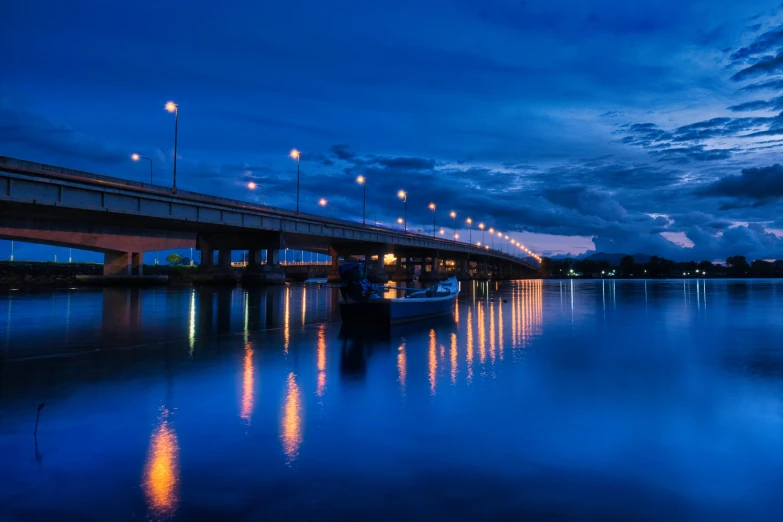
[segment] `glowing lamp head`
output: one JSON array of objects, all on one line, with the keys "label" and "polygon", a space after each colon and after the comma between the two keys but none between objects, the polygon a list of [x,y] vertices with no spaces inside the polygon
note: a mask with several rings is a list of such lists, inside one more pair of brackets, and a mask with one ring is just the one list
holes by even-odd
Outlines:
[{"label": "glowing lamp head", "polygon": [[140,155],[135,153],[131,155],[131,159],[135,161],[138,161],[140,159]]},{"label": "glowing lamp head", "polygon": [[459,239],[460,235],[459,237],[459,234],[455,234],[455,239]]},{"label": "glowing lamp head", "polygon": [[489,233],[494,234],[494,228],[490,227],[489,229]]},{"label": "glowing lamp head", "polygon": [[319,201],[319,205],[322,206],[326,206],[327,204],[327,200],[323,198],[322,197]]},{"label": "glowing lamp head", "polygon": [[407,194],[405,191],[401,190],[397,193],[398,197],[404,200],[406,200],[407,196]]},{"label": "glowing lamp head", "polygon": [[502,237],[502,233],[500,232],[498,232],[497,235],[498,237]]},{"label": "glowing lamp head", "polygon": [[257,187],[256,183],[251,181],[247,184],[248,189],[253,190]]},{"label": "glowing lamp head", "polygon": [[399,224],[403,224],[403,217],[402,219],[401,217],[397,219],[397,223]]},{"label": "glowing lamp head", "polygon": [[479,242],[481,241],[477,242],[477,246],[480,247],[481,246],[481,242]]},{"label": "glowing lamp head", "polygon": [[450,217],[452,218],[456,218],[456,213],[455,211],[451,211],[450,213]]},{"label": "glowing lamp head", "polygon": [[300,157],[300,152],[296,149],[292,149],[289,155],[290,155],[291,158],[296,159],[298,160]]},{"label": "glowing lamp head", "polygon": [[484,230],[485,226],[483,223],[479,223],[479,226],[478,224],[479,229]]},{"label": "glowing lamp head", "polygon": [[165,104],[165,110],[171,113],[175,113],[178,109],[178,105],[173,102],[170,101]]},{"label": "glowing lamp head", "polygon": [[508,238],[510,237],[506,235],[504,238],[506,240],[510,239]]},{"label": "glowing lamp head", "polygon": [[366,183],[366,179],[365,177],[360,175],[356,179],[357,183],[362,184]]},{"label": "glowing lamp head", "polygon": [[440,229],[439,231],[440,235],[444,235],[445,233],[444,229]]},{"label": "glowing lamp head", "polygon": [[434,211],[436,209],[436,205],[434,203],[430,203],[428,207],[429,209]]},{"label": "glowing lamp head", "polygon": [[467,225],[468,224],[472,224],[472,220],[469,216],[466,220]]}]

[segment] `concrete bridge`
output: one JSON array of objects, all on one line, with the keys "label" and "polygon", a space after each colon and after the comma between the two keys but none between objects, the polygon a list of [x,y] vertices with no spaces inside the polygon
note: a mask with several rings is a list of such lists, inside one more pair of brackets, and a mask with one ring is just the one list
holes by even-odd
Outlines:
[{"label": "concrete bridge", "polygon": [[[0,238],[104,252],[104,277],[143,276],[143,252],[196,247],[201,253],[200,271],[206,280],[219,279],[231,271],[231,250],[248,251],[248,265],[243,276],[247,282],[283,282],[284,274],[280,266],[280,249],[288,248],[331,255],[329,278],[335,279],[340,259],[365,259],[373,277],[381,282],[387,278],[384,260],[389,253],[394,256],[394,279],[409,280],[417,269],[423,278],[437,278],[450,269],[466,276],[472,271],[482,277],[508,278],[538,276],[541,267],[534,257],[516,255],[452,240],[422,235],[393,228],[353,222],[187,191],[173,192],[165,187],[0,156]],[[266,263],[261,263],[261,251],[266,249]]]}]

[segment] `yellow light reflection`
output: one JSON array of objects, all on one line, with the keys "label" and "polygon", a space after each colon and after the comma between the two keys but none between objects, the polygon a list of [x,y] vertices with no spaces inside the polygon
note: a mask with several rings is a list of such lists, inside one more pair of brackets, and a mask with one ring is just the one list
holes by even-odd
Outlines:
[{"label": "yellow light reflection", "polygon": [[152,434],[145,467],[143,487],[149,508],[154,517],[160,519],[168,518],[172,516],[176,507],[180,474],[178,460],[179,450],[178,441],[169,417],[171,412],[164,406],[161,411],[157,427]]},{"label": "yellow light reflection", "polygon": [[480,361],[483,365],[486,360],[486,337],[485,326],[484,321],[485,321],[483,305],[483,301],[479,301],[477,308],[478,334],[478,338]]},{"label": "yellow light reflection", "polygon": [[516,301],[516,282],[514,282],[511,291],[511,304],[512,324],[511,322],[512,330],[512,349],[516,347],[517,343],[517,324]]},{"label": "yellow light reflection", "polygon": [[401,393],[404,395],[406,386],[406,378],[407,374],[406,359],[405,344],[404,342],[398,347],[397,363],[398,375],[398,379],[400,386]]},{"label": "yellow light reflection", "polygon": [[321,324],[319,327],[318,333],[317,354],[317,367],[319,372],[318,377],[316,393],[318,397],[322,397],[326,387],[326,353],[325,330],[325,325]]},{"label": "yellow light reflection", "polygon": [[436,387],[437,357],[437,346],[435,330],[431,328],[429,335],[429,352],[428,363],[429,373],[430,391],[431,395],[435,395]]},{"label": "yellow light reflection", "polygon": [[489,326],[490,333],[490,337],[489,341],[490,345],[490,357],[493,364],[495,360],[495,349],[496,351],[495,342],[495,306],[494,302],[489,305],[490,315],[490,328]]},{"label": "yellow light reflection", "polygon": [[459,296],[455,299],[454,312],[454,321],[457,325],[459,322]]},{"label": "yellow light reflection", "polygon": [[284,301],[284,353],[288,354],[289,343],[290,339],[290,326],[289,322],[290,310],[290,288],[286,286]]},{"label": "yellow light reflection", "polygon": [[301,318],[302,326],[305,326],[306,322],[306,306],[307,286],[303,287],[302,300],[302,305]]},{"label": "yellow light reflection", "polygon": [[501,360],[503,359],[504,349],[504,341],[503,334],[504,336],[503,322],[504,324],[503,318],[502,301],[501,297],[498,301],[498,346],[499,356]]},{"label": "yellow light reflection", "polygon": [[254,353],[251,342],[245,345],[245,353],[243,367],[242,396],[241,409],[240,416],[245,422],[249,424],[251,419],[254,403],[254,374],[253,355]]},{"label": "yellow light reflection", "polygon": [[473,340],[472,317],[472,310],[469,306],[467,313],[467,353],[466,357],[467,367],[467,382],[470,383],[472,382],[473,372]]},{"label": "yellow light reflection", "polygon": [[451,365],[451,379],[452,385],[456,385],[456,379],[458,370],[457,355],[457,337],[456,333],[452,333],[451,336],[450,361]]},{"label": "yellow light reflection", "polygon": [[195,290],[192,290],[191,293],[190,305],[189,328],[189,355],[193,355],[194,348],[195,342],[195,320],[196,316],[195,297]]},{"label": "yellow light reflection", "polygon": [[281,435],[283,450],[287,457],[287,464],[291,464],[298,455],[299,449],[302,441],[301,420],[301,393],[299,387],[296,382],[296,376],[292,371],[287,378],[287,393],[285,401],[282,423],[282,433]]}]

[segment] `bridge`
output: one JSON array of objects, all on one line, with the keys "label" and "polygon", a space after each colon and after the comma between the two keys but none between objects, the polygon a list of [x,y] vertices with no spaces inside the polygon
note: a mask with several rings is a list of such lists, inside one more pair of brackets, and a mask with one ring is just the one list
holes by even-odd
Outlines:
[{"label": "bridge", "polygon": [[[0,156],[0,238],[104,252],[104,277],[143,276],[143,252],[196,247],[201,253],[199,271],[205,279],[217,279],[231,271],[231,251],[240,250],[249,252],[243,278],[249,282],[282,282],[285,276],[280,264],[280,250],[286,248],[331,255],[329,278],[335,279],[340,260],[363,259],[368,262],[372,278],[381,281],[387,280],[387,266],[392,255],[392,277],[397,280],[409,280],[418,268],[422,278],[439,278],[448,271],[482,277],[507,278],[539,275],[540,265],[536,258],[390,227],[359,223],[182,190],[175,193],[166,187]],[[261,264],[263,249],[267,261]]]}]

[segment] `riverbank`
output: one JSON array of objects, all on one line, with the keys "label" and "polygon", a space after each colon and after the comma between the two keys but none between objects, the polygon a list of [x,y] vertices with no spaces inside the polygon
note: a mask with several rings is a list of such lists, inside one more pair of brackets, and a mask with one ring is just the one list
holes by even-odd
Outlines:
[{"label": "riverbank", "polygon": [[[0,265],[0,290],[40,288],[63,288],[72,287],[78,284],[75,276],[84,275],[101,275],[103,271],[103,264],[97,263],[66,263],[19,261],[2,261]],[[178,266],[144,265],[144,271],[145,275],[165,275],[169,277],[169,285],[183,285],[190,284],[196,271],[196,266]]]}]

